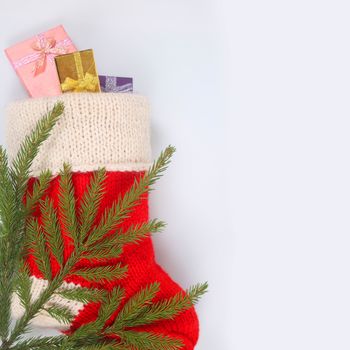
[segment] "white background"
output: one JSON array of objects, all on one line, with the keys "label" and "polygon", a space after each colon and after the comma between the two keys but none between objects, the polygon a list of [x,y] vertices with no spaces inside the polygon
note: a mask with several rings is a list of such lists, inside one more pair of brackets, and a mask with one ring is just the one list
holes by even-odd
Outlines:
[{"label": "white background", "polygon": [[[152,196],[152,215],[166,220],[169,226],[162,235],[155,238],[158,259],[176,280],[186,287],[198,281],[210,281],[210,292],[197,307],[201,322],[201,336],[197,349],[202,350],[348,350],[350,346],[350,235],[350,168],[349,164],[350,142],[350,97],[349,2],[336,0],[266,0],[217,1],[213,0],[104,0],[18,1],[2,1],[0,8],[0,49],[58,24],[63,24],[79,48],[94,48],[100,73],[134,77],[137,92],[147,95],[151,101],[154,157],[169,143],[177,146],[178,151],[168,172]],[[11,100],[25,97],[25,93],[3,54],[0,58],[0,110]]]}]

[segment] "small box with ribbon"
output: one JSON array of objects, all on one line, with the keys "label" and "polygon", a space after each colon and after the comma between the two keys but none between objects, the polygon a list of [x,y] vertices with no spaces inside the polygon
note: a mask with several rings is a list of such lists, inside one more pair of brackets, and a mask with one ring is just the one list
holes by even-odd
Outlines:
[{"label": "small box with ribbon", "polygon": [[62,26],[59,26],[54,28],[6,49],[5,52],[20,79],[31,97],[55,96],[61,94],[60,85],[54,60],[54,56],[70,53],[76,51],[76,48]]},{"label": "small box with ribbon", "polygon": [[64,93],[71,92],[101,92],[100,85],[94,58],[93,49],[78,51],[73,53],[57,56],[55,58],[58,73],[62,92]]},{"label": "small box with ribbon", "polygon": [[133,92],[133,80],[132,78],[111,76],[99,75],[99,79],[102,92],[108,92],[117,93],[122,92],[124,93],[129,92]]}]

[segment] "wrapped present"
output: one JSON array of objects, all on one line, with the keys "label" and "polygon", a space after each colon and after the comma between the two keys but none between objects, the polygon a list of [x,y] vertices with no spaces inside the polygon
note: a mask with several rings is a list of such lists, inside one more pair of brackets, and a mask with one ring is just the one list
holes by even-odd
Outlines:
[{"label": "wrapped present", "polygon": [[76,51],[76,48],[62,26],[59,26],[54,28],[6,49],[5,52],[11,63],[25,87],[31,97],[53,96],[61,94],[60,85],[54,60],[54,56],[70,53]]},{"label": "wrapped present", "polygon": [[72,92],[100,92],[100,86],[94,58],[93,50],[89,49],[55,57],[56,64],[62,91],[63,93]]},{"label": "wrapped present", "polygon": [[108,76],[99,75],[100,86],[103,93],[104,92],[133,92],[133,79],[131,78],[122,77]]}]

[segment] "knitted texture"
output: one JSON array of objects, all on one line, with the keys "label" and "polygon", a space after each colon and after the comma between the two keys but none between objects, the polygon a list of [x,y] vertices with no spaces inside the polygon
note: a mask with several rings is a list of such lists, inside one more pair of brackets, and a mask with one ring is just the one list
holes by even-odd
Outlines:
[{"label": "knitted texture", "polygon": [[[107,173],[104,193],[96,220],[98,221],[104,211],[130,188],[134,181],[144,174],[150,163],[149,109],[146,98],[131,94],[66,94],[57,98],[33,99],[14,103],[8,107],[8,116],[7,141],[10,158],[15,155],[24,136],[30,132],[41,115],[51,108],[56,100],[62,100],[65,105],[65,112],[55,127],[51,136],[44,144],[33,166],[33,176],[27,189],[30,193],[36,175],[48,168],[56,175],[64,162],[72,164],[72,177],[75,193],[77,210],[93,175],[93,171],[105,166]],[[160,291],[155,300],[171,297],[182,290],[156,262],[151,238],[147,238],[137,245],[131,244],[124,247],[123,253],[120,258],[91,261],[80,260],[79,264],[84,267],[113,265],[120,262],[129,266],[127,277],[121,280],[110,281],[90,282],[79,276],[72,275],[67,278],[63,288],[72,288],[80,286],[110,290],[120,284],[125,290],[126,300],[140,289],[153,282],[160,282]],[[141,329],[180,338],[185,345],[184,349],[190,350],[194,348],[198,338],[198,320],[193,307],[172,320],[159,322]],[[92,303],[85,305],[74,303],[62,298],[54,301],[67,306],[77,315],[68,331],[72,331],[96,318],[100,304]],[[144,196],[140,203],[123,223],[121,228],[125,230],[132,225],[148,221],[148,196]],[[28,262],[32,274],[34,299],[47,285],[37,266],[34,258],[29,255]],[[53,202],[57,210],[60,190],[58,174],[52,180],[46,194]],[[48,316],[41,312],[34,320],[34,324],[64,329],[63,325],[53,320],[48,321]],[[18,317],[23,311],[16,298],[14,298],[13,314]],[[64,252],[68,257],[72,247],[67,238]],[[59,267],[55,261],[51,261],[52,272],[57,274]],[[33,215],[42,220],[40,208]]]},{"label": "knitted texture", "polygon": [[149,126],[149,107],[147,101],[143,96],[132,94],[78,94],[74,93],[60,96],[56,98],[45,98],[24,100],[10,104],[7,110],[7,123],[5,137],[10,159],[15,156],[23,139],[33,128],[42,115],[50,109],[55,101],[59,100],[64,101],[65,113],[57,123],[53,134],[42,146],[32,166],[32,173],[35,177],[44,169],[49,169],[55,174],[59,172],[64,162],[70,162],[73,171],[93,171],[103,166],[108,170],[128,171],[137,170],[144,170],[148,168],[151,158]]}]

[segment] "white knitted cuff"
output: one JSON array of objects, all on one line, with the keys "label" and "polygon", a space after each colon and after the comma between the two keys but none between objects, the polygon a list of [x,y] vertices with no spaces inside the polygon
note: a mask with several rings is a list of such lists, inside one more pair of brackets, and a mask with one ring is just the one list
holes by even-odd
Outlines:
[{"label": "white knitted cuff", "polygon": [[56,101],[63,101],[66,110],[54,128],[50,137],[44,142],[32,166],[32,175],[36,176],[46,169],[50,169],[55,175],[59,172],[64,162],[71,164],[73,171],[83,172],[96,170],[101,167],[105,167],[109,171],[136,171],[147,170],[151,161],[151,156],[149,118],[149,106],[145,97],[136,94],[104,93],[73,93],[49,98],[29,99],[10,104],[7,109],[7,125],[5,137],[10,160],[14,158],[25,136],[30,133],[41,116],[51,109]]},{"label": "white knitted cuff", "polygon": [[[45,311],[41,311],[31,322],[31,325],[39,327],[52,328],[59,330],[64,330],[69,328],[69,326],[62,323],[53,318]],[[84,304],[80,302],[70,300],[63,298],[58,295],[54,295],[49,302],[45,304],[45,307],[56,305],[63,306],[69,309],[73,315],[77,315],[80,310],[84,307]],[[47,288],[48,284],[47,280],[40,279],[32,276],[31,279],[32,283],[31,292],[32,302],[38,299],[41,293]],[[12,301],[12,316],[14,319],[18,319],[22,316],[24,312],[24,308],[21,304],[17,294],[13,294]],[[66,290],[69,289],[77,288],[78,286],[72,283],[63,282],[63,283],[60,289]]]}]

